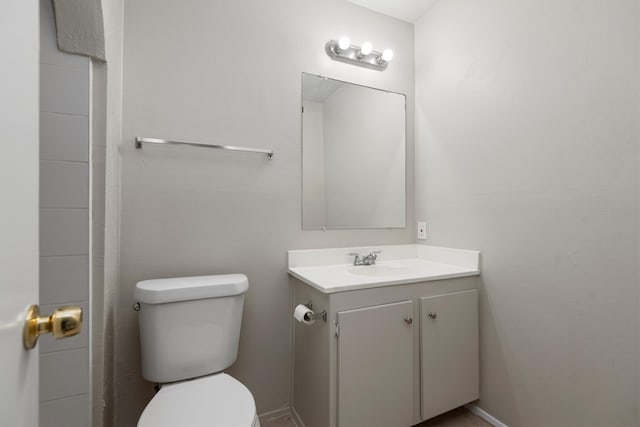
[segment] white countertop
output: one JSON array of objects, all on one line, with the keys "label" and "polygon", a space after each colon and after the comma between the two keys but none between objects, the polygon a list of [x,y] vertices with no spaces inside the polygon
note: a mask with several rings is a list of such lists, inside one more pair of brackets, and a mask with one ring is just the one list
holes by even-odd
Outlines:
[{"label": "white countertop", "polygon": [[[478,275],[480,274],[479,252],[422,245],[388,245],[384,246],[358,247],[289,251],[289,274],[299,279],[323,293],[331,293],[370,288]],[[355,252],[365,255],[371,251],[381,251],[375,265],[367,266],[353,266],[353,257],[346,254]]]}]

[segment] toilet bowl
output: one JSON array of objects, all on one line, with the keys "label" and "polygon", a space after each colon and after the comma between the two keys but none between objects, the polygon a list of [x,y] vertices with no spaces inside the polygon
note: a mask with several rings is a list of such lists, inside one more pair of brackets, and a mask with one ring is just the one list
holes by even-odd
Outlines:
[{"label": "toilet bowl", "polygon": [[253,397],[247,388],[233,377],[223,373],[163,386],[147,406],[138,421],[138,427],[163,427],[188,426],[260,427]]},{"label": "toilet bowl", "polygon": [[240,382],[222,371],[236,361],[243,307],[244,295],[248,289],[248,278],[241,274],[222,275],[146,280],[136,284],[134,308],[138,311],[141,347],[142,373],[144,378],[160,385],[160,389],[145,408],[138,422],[139,427],[183,426],[196,427],[260,427],[252,393]]}]

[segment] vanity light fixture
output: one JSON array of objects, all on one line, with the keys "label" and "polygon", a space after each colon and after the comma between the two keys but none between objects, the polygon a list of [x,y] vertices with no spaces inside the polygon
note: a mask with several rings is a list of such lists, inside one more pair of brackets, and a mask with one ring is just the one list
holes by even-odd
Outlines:
[{"label": "vanity light fixture", "polygon": [[338,49],[335,51],[339,52],[343,51],[349,48],[351,44],[349,38],[345,36],[344,36],[340,38],[338,42]]},{"label": "vanity light fixture", "polygon": [[328,41],[325,45],[325,51],[331,59],[381,71],[385,70],[393,57],[393,51],[390,49],[386,49],[382,52],[374,51],[371,42],[364,42],[361,47],[352,45],[348,37],[343,36],[338,41],[332,40]]},{"label": "vanity light fixture", "polygon": [[369,42],[364,42],[361,48],[359,49],[358,54],[358,59],[360,59],[365,56],[369,55],[373,50],[372,48],[372,44]]},{"label": "vanity light fixture", "polygon": [[380,56],[381,57],[377,60],[379,61],[390,62],[393,58],[394,53],[393,52],[391,49],[385,49]]}]

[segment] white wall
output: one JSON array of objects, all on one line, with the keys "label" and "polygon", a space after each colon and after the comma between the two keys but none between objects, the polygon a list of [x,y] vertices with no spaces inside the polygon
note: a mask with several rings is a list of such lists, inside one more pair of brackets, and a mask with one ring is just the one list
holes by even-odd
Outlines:
[{"label": "white wall", "polygon": [[416,26],[416,220],[427,220],[428,243],[482,251],[481,344],[481,407],[511,426],[609,426],[638,425],[638,357],[639,161],[640,119],[639,4],[636,0],[598,1],[557,0],[552,2],[447,0],[438,2]]},{"label": "white wall", "polygon": [[[248,274],[249,280],[238,360],[229,372],[244,382],[255,395],[259,413],[289,404],[291,318],[286,258],[287,249],[413,242],[413,229],[332,231],[301,231],[301,71],[408,94],[408,129],[413,130],[413,26],[375,13],[340,0],[316,1],[311,0],[181,1],[138,0],[126,2],[124,17],[124,94],[123,125],[121,278],[113,314],[115,337],[115,425],[133,425],[154,389],[141,379],[136,313],[131,309],[135,282],[150,278],[237,272]],[[376,48],[392,47],[397,55],[384,73],[329,60],[324,51],[326,41],[347,33],[355,43],[369,39]],[[271,148],[276,152],[272,162],[259,155],[174,147],[149,147],[135,151],[133,144],[135,135]],[[408,153],[413,154],[413,133],[408,134]],[[409,183],[413,181],[413,168],[408,166]],[[411,195],[406,209],[413,212]]]},{"label": "white wall", "polygon": [[335,228],[382,227],[405,227],[405,166],[406,162],[405,143],[405,100],[403,96],[354,85],[343,85],[323,102],[323,121],[326,217],[326,226]]}]

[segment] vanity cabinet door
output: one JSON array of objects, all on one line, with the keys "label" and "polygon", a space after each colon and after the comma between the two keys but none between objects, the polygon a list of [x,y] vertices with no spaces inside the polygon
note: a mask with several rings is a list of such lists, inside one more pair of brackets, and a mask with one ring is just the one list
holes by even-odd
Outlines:
[{"label": "vanity cabinet door", "polygon": [[413,394],[414,328],[418,325],[413,320],[413,301],[403,301],[395,303],[339,312],[337,317],[339,326],[338,349],[338,427],[409,427],[413,420]]},{"label": "vanity cabinet door", "polygon": [[421,388],[422,392],[421,413],[423,419],[427,419],[475,400],[479,397],[479,367],[477,289],[420,299],[421,332],[421,363],[422,377]]}]

